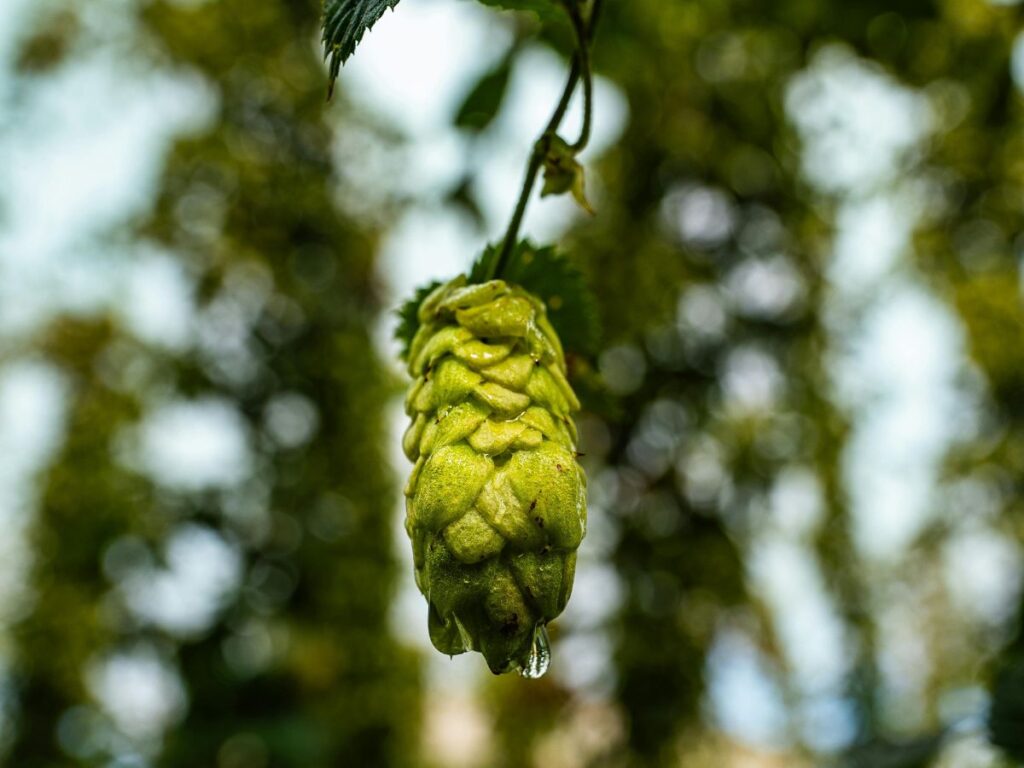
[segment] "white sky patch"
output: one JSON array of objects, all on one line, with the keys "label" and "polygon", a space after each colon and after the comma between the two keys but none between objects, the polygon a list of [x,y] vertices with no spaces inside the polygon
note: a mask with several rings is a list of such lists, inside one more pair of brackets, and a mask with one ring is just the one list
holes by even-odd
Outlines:
[{"label": "white sky patch", "polygon": [[978,621],[999,627],[1012,618],[1017,607],[1021,588],[1021,574],[1024,569],[1024,560],[1019,544],[997,530],[976,523],[969,526],[945,544],[943,555],[947,587],[958,611]]},{"label": "white sky patch", "polygon": [[803,277],[791,259],[778,254],[768,258],[749,257],[731,270],[725,281],[726,289],[732,304],[738,313],[749,317],[770,319],[785,314],[803,299],[806,291]]},{"label": "white sky patch", "polygon": [[315,403],[304,395],[286,392],[273,397],[264,410],[264,427],[269,436],[280,446],[287,449],[299,447],[309,442],[314,436],[319,425],[319,414]]},{"label": "white sky patch", "polygon": [[[264,308],[273,298],[273,278],[266,266],[255,262],[244,262],[230,268],[225,276],[223,288],[212,301],[207,302],[194,318],[196,338],[201,358],[208,371],[220,381],[229,381],[237,385],[250,381],[259,372],[262,358],[253,335],[254,327]],[[292,302],[281,305],[288,308],[291,319],[296,320],[302,317],[301,310]],[[278,301],[284,301],[284,297],[277,296]]]},{"label": "white sky patch", "polygon": [[464,174],[466,159],[470,150],[469,140],[455,131],[440,130],[430,134],[415,138],[405,151],[401,172],[389,177],[389,193],[396,196],[407,195],[414,199],[429,200],[454,187],[461,179]]},{"label": "white sky patch", "polygon": [[732,235],[737,224],[736,210],[731,198],[724,190],[693,184],[687,184],[670,191],[662,201],[661,212],[664,223],[678,240],[690,249],[710,249],[721,245]]},{"label": "white sky patch", "polygon": [[787,663],[792,670],[794,682],[804,695],[815,695],[840,690],[848,671],[848,662],[852,655],[845,638],[843,626],[830,601],[827,588],[815,556],[809,546],[789,540],[766,530],[757,539],[748,556],[750,581],[771,608],[776,622],[776,631],[782,641]]},{"label": "white sky patch", "polygon": [[153,648],[141,646],[131,651],[115,654],[94,664],[87,674],[88,687],[104,711],[108,713],[122,732],[131,738],[144,741],[159,737],[165,729],[176,722],[185,714],[186,694],[177,670]]},{"label": "white sky patch", "polygon": [[784,392],[785,380],[777,360],[769,353],[754,346],[735,347],[726,357],[722,376],[722,386],[726,409],[731,413],[745,414],[766,413],[775,409]]},{"label": "white sky patch", "polygon": [[1017,36],[1014,47],[1011,64],[1013,78],[1019,90],[1024,91],[1024,31]]},{"label": "white sky patch", "polygon": [[803,171],[814,186],[827,193],[865,193],[891,180],[909,158],[930,130],[932,119],[927,99],[887,76],[879,66],[858,58],[846,48],[835,45],[822,50],[807,69],[792,80],[787,92],[787,110],[804,139]]},{"label": "white sky patch", "polygon": [[185,637],[201,633],[213,623],[226,601],[239,586],[242,575],[242,560],[237,547],[211,529],[194,525],[185,525],[174,532],[167,541],[165,555],[166,567],[156,568],[146,566],[133,568],[123,575],[119,588],[128,606],[136,616],[168,632]]},{"label": "white sky patch", "polygon": [[5,227],[0,230],[0,329],[6,334],[27,332],[60,310],[91,311],[112,303],[122,282],[119,275],[130,256],[93,244],[93,240],[148,208],[159,176],[165,146],[178,132],[200,127],[213,111],[214,99],[200,81],[168,76],[127,76],[124,60],[115,53],[101,50],[52,76],[33,83],[15,109],[16,118],[0,135],[0,146],[9,160],[0,179],[0,200],[5,210]]},{"label": "white sky patch", "polygon": [[707,659],[708,692],[713,722],[725,732],[743,742],[762,747],[779,748],[787,746],[787,733],[786,709],[776,680],[777,674],[766,657],[745,634],[732,630],[723,630],[716,639]]},{"label": "white sky patch", "polygon": [[434,280],[447,280],[468,269],[475,257],[474,251],[466,247],[467,242],[472,242],[472,231],[467,221],[457,213],[445,210],[413,211],[403,218],[389,234],[378,260],[378,273],[396,302],[411,296],[416,289]]},{"label": "white sky patch", "polygon": [[823,521],[824,509],[824,495],[820,480],[812,468],[795,466],[784,469],[777,477],[770,493],[771,520],[774,527],[784,536],[793,541],[809,540],[819,529]]},{"label": "white sky patch", "polygon": [[726,332],[729,319],[726,309],[724,297],[716,288],[698,284],[683,291],[677,303],[676,324],[682,335],[689,337],[692,336],[709,341],[721,339]]},{"label": "white sky patch", "polygon": [[177,401],[159,407],[148,415],[138,429],[137,435],[139,454],[131,463],[144,471],[157,483],[175,489],[191,491],[237,486],[251,474],[253,462],[245,421],[234,406],[226,400],[207,398],[191,401]]},{"label": "white sky patch", "polygon": [[[656,479],[671,469],[691,431],[691,417],[683,405],[670,399],[661,399],[654,402],[645,407],[642,415],[630,438],[626,451],[630,464],[645,473],[649,478]],[[678,522],[678,512],[674,508],[668,517],[673,528]],[[669,535],[672,531],[665,530],[662,535]]]},{"label": "white sky patch", "polygon": [[900,269],[901,259],[910,245],[912,232],[917,223],[918,201],[909,189],[904,188],[845,202],[837,214],[837,234],[827,272],[830,282],[842,288],[837,298],[845,302],[862,302],[884,280]]},{"label": "white sky patch", "polygon": [[[608,696],[613,691],[616,681],[613,661],[615,648],[607,632],[622,604],[624,589],[619,574],[594,552],[589,543],[579,552],[572,597],[564,613],[558,620],[562,632],[553,646],[551,672],[563,685],[592,696]],[[588,512],[591,520],[602,513],[590,504]]]},{"label": "white sky patch", "polygon": [[0,368],[0,456],[4,457],[0,465],[0,491],[6,491],[18,478],[38,469],[57,447],[61,436],[64,419],[63,399],[66,394],[66,384],[61,377],[59,370],[50,364],[26,359]]},{"label": "white sky patch", "polygon": [[0,528],[5,532],[0,538],[0,647],[6,613],[16,607],[17,598],[21,596],[25,570],[29,564],[29,554],[24,539],[24,532],[38,489],[34,478],[58,448],[65,423],[66,383],[53,366],[35,361],[22,361],[0,368],[0,458]]},{"label": "white sky patch", "polygon": [[616,649],[607,633],[596,631],[590,632],[574,632],[555,644],[553,650],[552,674],[564,685],[575,690],[610,694],[613,690],[616,682],[613,661]]},{"label": "white sky patch", "polygon": [[467,85],[499,60],[511,42],[510,31],[504,25],[496,24],[492,11],[472,3],[443,0],[421,0],[403,5],[394,13],[386,13],[360,44],[358,54],[348,61],[338,82],[349,97],[380,114],[411,136],[422,136],[445,127],[463,95]]},{"label": "white sky patch", "polygon": [[137,337],[145,342],[181,352],[190,345],[193,337],[193,319],[195,311],[194,283],[184,268],[181,259],[169,254],[154,251],[140,253],[124,273],[124,285],[116,305],[121,315]]},{"label": "white sky patch", "polygon": [[839,361],[838,379],[857,383],[857,398],[849,404],[858,415],[844,457],[844,474],[855,514],[854,537],[860,551],[873,557],[894,558],[910,544],[937,509],[935,493],[943,457],[963,426],[957,416],[968,411],[957,383],[963,354],[961,332],[952,311],[916,284],[899,281],[882,301],[872,304],[865,312],[863,327],[847,357]]},{"label": "white sky patch", "polygon": [[606,622],[613,620],[615,615],[622,605],[624,588],[614,568],[608,564],[582,558],[586,568],[578,567],[573,589],[573,597],[561,619],[575,627],[591,629],[599,627]]},{"label": "white sky patch", "polygon": [[676,465],[676,478],[677,484],[692,505],[699,507],[707,507],[716,503],[722,505],[729,499],[731,491],[731,478],[726,468],[725,451],[719,442],[709,435],[704,435],[692,441]]},{"label": "white sky patch", "polygon": [[836,696],[811,696],[800,702],[797,706],[801,734],[804,740],[811,748],[823,753],[834,753],[847,748],[856,740],[858,733],[858,716],[857,707],[853,701]]},{"label": "white sky patch", "polygon": [[[467,218],[456,212],[442,208],[411,210],[389,231],[376,260],[376,268],[378,277],[386,292],[385,306],[389,305],[397,309],[421,287],[435,281],[448,281],[469,268],[475,257],[474,232]],[[393,312],[381,315],[374,331],[376,345],[384,360],[396,361],[402,345],[393,337],[398,324],[398,316]],[[405,370],[396,364],[403,374]]]}]

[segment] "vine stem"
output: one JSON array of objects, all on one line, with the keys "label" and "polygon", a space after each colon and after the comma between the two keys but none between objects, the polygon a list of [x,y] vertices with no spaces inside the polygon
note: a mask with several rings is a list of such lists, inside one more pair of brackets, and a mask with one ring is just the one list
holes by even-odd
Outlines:
[{"label": "vine stem", "polygon": [[602,0],[594,0],[588,23],[584,22],[578,0],[562,0],[577,37],[577,50],[564,91],[555,111],[533,149],[527,168],[522,189],[515,209],[497,258],[493,260],[485,276],[486,280],[496,279],[502,275],[514,250],[519,230],[523,220],[539,173],[550,148],[551,141],[556,136],[581,76],[584,82],[584,119],[580,137],[571,147],[574,152],[582,151],[590,141],[593,107],[593,78],[589,49],[601,11]]},{"label": "vine stem", "polygon": [[[575,152],[579,152],[586,148],[590,140],[593,108],[593,78],[590,57],[590,45],[593,28],[592,22],[589,28],[584,21],[577,2],[570,0],[566,6],[576,35],[578,47],[578,57],[576,61],[583,75],[584,101],[584,113],[582,130],[579,139],[570,148]],[[598,10],[598,0],[595,0],[594,13]]]}]

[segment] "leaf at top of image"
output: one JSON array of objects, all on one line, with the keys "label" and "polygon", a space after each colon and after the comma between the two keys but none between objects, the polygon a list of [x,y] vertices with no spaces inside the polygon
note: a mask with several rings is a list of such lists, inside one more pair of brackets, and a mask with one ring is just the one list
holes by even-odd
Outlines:
[{"label": "leaf at top of image", "polygon": [[570,57],[576,52],[576,40],[572,25],[566,12],[563,0],[479,0],[482,4],[496,10],[522,14],[525,20],[533,19],[534,23],[525,26],[531,29],[536,41],[545,45],[565,57]]},{"label": "leaf at top of image", "polygon": [[558,0],[479,0],[484,4],[501,10],[522,11],[534,12],[542,20],[546,21],[561,17]]},{"label": "leaf at top of image", "polygon": [[329,79],[329,97],[332,92],[341,67],[351,56],[367,31],[372,28],[388,9],[393,9],[400,0],[324,0],[323,41],[325,49],[325,58],[330,58]]}]

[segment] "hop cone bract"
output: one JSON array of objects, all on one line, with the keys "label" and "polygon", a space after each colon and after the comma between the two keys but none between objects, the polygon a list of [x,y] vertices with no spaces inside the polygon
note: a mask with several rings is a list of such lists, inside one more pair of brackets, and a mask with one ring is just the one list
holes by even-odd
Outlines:
[{"label": "hop cone bract", "polygon": [[407,499],[406,529],[412,541],[417,584],[429,603],[429,631],[434,646],[445,654],[481,651],[494,674],[526,667],[538,632],[564,609],[572,589],[577,551],[586,530],[585,476],[576,459],[576,430],[571,416],[580,406],[566,378],[565,358],[557,335],[547,319],[544,303],[523,290],[500,281],[468,286],[464,277],[436,289],[419,308],[420,326],[409,353],[409,372],[415,379],[405,405],[413,422],[404,436],[403,451],[415,465],[405,491]]}]

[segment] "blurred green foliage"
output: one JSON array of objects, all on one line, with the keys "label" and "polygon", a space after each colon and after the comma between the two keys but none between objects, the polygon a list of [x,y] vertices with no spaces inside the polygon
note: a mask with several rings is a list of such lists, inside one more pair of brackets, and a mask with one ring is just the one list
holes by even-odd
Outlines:
[{"label": "blurred green foliage", "polygon": [[[338,766],[354,758],[363,765],[405,765],[411,761],[416,740],[419,678],[414,656],[391,639],[387,623],[395,579],[391,519],[396,491],[385,460],[382,408],[393,387],[371,350],[368,328],[378,309],[372,273],[374,233],[348,220],[335,204],[322,66],[309,42],[319,22],[316,2],[199,3],[148,2],[142,9],[140,34],[151,55],[200,73],[214,89],[218,109],[210,126],[178,142],[168,159],[153,215],[138,224],[138,237],[180,254],[199,283],[199,311],[233,310],[256,297],[257,306],[238,353],[227,344],[175,357],[146,347],[109,322],[67,321],[48,333],[41,348],[72,378],[73,401],[67,442],[49,472],[34,528],[33,610],[16,629],[15,666],[21,717],[7,761],[17,766],[104,765],[133,749],[109,736],[109,723],[69,743],[57,737],[74,707],[89,706],[82,672],[105,654],[144,643],[173,655],[188,689],[188,713],[168,736],[157,758],[161,766]],[[185,640],[125,616],[104,563],[118,542],[139,542],[153,554],[186,521],[210,528],[243,551],[242,586],[215,626]],[[117,438],[139,418],[147,400],[169,389],[187,401],[221,397],[237,406],[257,447],[257,477],[235,491],[187,493],[153,487],[117,461]],[[291,402],[314,403],[318,428],[308,443],[280,446],[268,426],[268,409],[285,394]],[[252,631],[283,639],[266,658],[247,659],[245,642]],[[221,216],[213,228],[200,220],[216,210]],[[134,377],[139,368],[153,370],[155,381]]]},{"label": "blurred green foliage", "polygon": [[[975,0],[828,1],[636,0],[608,3],[594,49],[596,70],[624,94],[629,112],[624,135],[589,168],[598,215],[575,226],[564,248],[596,291],[604,334],[597,364],[580,358],[571,367],[589,412],[581,423],[592,495],[605,529],[591,564],[611,567],[622,589],[612,615],[597,629],[611,646],[600,684],[580,693],[557,675],[534,684],[511,678],[488,681],[480,697],[494,745],[474,766],[728,766],[747,754],[708,717],[708,670],[722,627],[742,629],[778,673],[790,723],[778,755],[758,757],[763,765],[939,766],[952,725],[942,706],[955,693],[995,684],[990,728],[994,742],[1020,759],[1023,607],[996,627],[973,624],[952,609],[934,567],[959,523],[982,513],[970,507],[936,515],[897,568],[877,567],[858,554],[844,463],[853,419],[835,388],[836,291],[828,273],[842,197],[811,184],[787,102],[788,87],[827,47],[838,45],[928,98],[934,124],[907,174],[928,188],[907,270],[956,313],[984,403],[983,424],[944,457],[942,488],[994,482],[1001,497],[992,526],[1018,547],[1024,538],[1024,305],[1021,279],[1024,185],[1023,97],[1010,69],[1024,19],[1023,6]],[[215,345],[179,354],[146,345],[112,319],[60,319],[35,342],[72,384],[67,438],[46,474],[32,532],[31,608],[12,631],[17,721],[5,764],[15,767],[109,764],[136,753],[149,765],[227,768],[438,765],[420,725],[442,706],[421,683],[423,660],[395,639],[387,619],[398,578],[391,539],[397,488],[388,468],[384,408],[395,387],[373,354],[368,328],[380,311],[372,273],[379,232],[337,208],[330,142],[358,118],[344,104],[326,116],[324,67],[315,50],[319,8],[312,0],[188,3],[154,0],[140,4],[139,49],[162,65],[202,74],[218,99],[214,122],[174,145],[154,208],[131,236],[169,248],[198,280],[200,312],[261,300],[244,336],[244,355]],[[811,472],[825,508],[809,546],[848,639],[850,671],[839,692],[855,733],[837,754],[822,755],[796,726],[800,700],[772,612],[751,585],[754,557],[767,526],[766,498],[793,468]],[[123,462],[123,436],[168,392],[191,401],[214,396],[236,406],[256,447],[255,476],[235,490],[189,492],[157,486]],[[187,637],[132,618],[122,604],[111,552],[128,541],[159,561],[165,542],[186,523],[214,532],[242,552],[243,586],[208,629]],[[188,703],[163,740],[126,740],[95,704],[86,675],[99,658],[145,646],[180,672]],[[909,590],[905,581],[935,584],[915,620],[915,647],[928,664],[923,712],[911,734],[885,709],[881,592]],[[779,311],[753,312],[728,297],[737,268],[782,253],[794,268],[803,292]],[[487,135],[506,100],[510,62],[502,60],[467,90],[451,124],[469,136]],[[80,32],[74,13],[44,16],[18,57],[27,78],[51,72]],[[711,240],[683,239],[668,217],[693,192],[726,202],[731,226]],[[737,363],[773,363],[783,383],[770,407],[729,408],[730,373]],[[310,442],[290,447],[274,442],[266,411],[283,394],[314,405],[318,427]],[[520,47],[530,32],[565,53],[565,25],[505,14]],[[272,639],[273,652],[254,663],[240,651],[254,627]],[[587,632],[571,624],[553,627],[555,654]],[[471,172],[453,201],[479,212]]]}]

